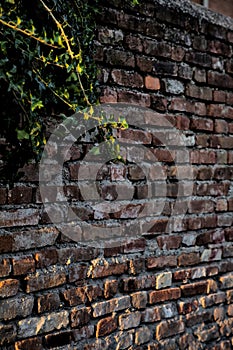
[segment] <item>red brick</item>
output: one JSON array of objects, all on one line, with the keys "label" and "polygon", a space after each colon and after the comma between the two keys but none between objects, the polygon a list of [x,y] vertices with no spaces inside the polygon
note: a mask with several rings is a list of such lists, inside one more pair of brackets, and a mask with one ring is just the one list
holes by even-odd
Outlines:
[{"label": "red brick", "polygon": [[46,274],[42,272],[38,272],[34,275],[29,275],[29,276],[25,278],[26,286],[26,292],[29,293],[45,289],[56,287],[66,283],[66,276],[65,272],[61,269],[61,270],[58,269],[56,270],[49,274],[49,273]]},{"label": "red brick", "polygon": [[145,87],[149,90],[159,90],[160,88],[160,81],[159,79],[152,76],[149,76],[149,75],[145,77]]},{"label": "red brick", "polygon": [[224,231],[222,230],[215,230],[213,231],[208,231],[204,233],[198,235],[196,241],[196,245],[200,245],[215,244],[223,243],[225,241],[224,236]]},{"label": "red brick", "polygon": [[70,314],[71,326],[72,328],[82,326],[88,324],[91,318],[91,309],[90,307],[86,307],[80,308],[81,307],[77,307],[72,309]]},{"label": "red brick", "polygon": [[193,296],[199,294],[207,294],[208,290],[208,281],[204,281],[202,282],[198,282],[190,284],[183,285],[180,287],[182,292],[182,295],[185,297]]},{"label": "red brick", "polygon": [[225,56],[231,56],[231,51],[230,46],[229,46],[224,43],[220,41],[214,40],[208,42],[208,51],[210,51],[212,53]]},{"label": "red brick", "polygon": [[172,60],[180,62],[181,61],[182,61],[185,55],[185,51],[184,48],[176,46],[177,47],[173,47],[172,50],[172,54],[171,56]]},{"label": "red brick", "polygon": [[188,117],[180,115],[176,117],[176,125],[179,130],[189,130],[190,124],[190,119]]},{"label": "red brick", "polygon": [[8,259],[3,259],[1,260],[0,261],[0,277],[5,277],[9,275],[11,271],[11,269],[10,260]]},{"label": "red brick", "polygon": [[230,76],[226,74],[210,71],[207,74],[208,80],[208,84],[211,85],[222,88],[227,89],[232,89],[233,87],[233,78]]},{"label": "red brick", "polygon": [[194,113],[195,109],[195,104],[190,101],[186,100],[188,99],[180,98],[173,98],[169,106],[169,110],[184,112],[190,113]]},{"label": "red brick", "polygon": [[148,94],[136,92],[123,90],[119,90],[118,93],[118,102],[124,102],[128,103],[137,104],[143,107],[149,107],[151,103],[150,99],[150,95]]},{"label": "red brick", "polygon": [[126,272],[128,267],[127,268],[127,263],[118,263],[114,264],[102,265],[97,265],[92,268],[91,274],[92,278],[100,278],[108,276],[116,275],[120,275]]},{"label": "red brick", "polygon": [[134,55],[130,52],[126,52],[121,50],[113,49],[108,49],[106,52],[106,63],[111,65],[115,67],[117,66],[124,67],[132,67],[132,69],[135,65],[135,60]]},{"label": "red brick", "polygon": [[214,203],[212,201],[208,200],[192,200],[189,204],[189,213],[199,213],[197,214],[204,213],[210,213],[214,211]]},{"label": "red brick", "polygon": [[32,256],[24,256],[22,257],[17,257],[13,259],[12,260],[13,269],[13,273],[15,276],[22,275],[35,272],[35,261]]},{"label": "red brick", "polygon": [[19,187],[14,187],[13,189],[9,190],[8,195],[8,204],[15,204],[30,203],[32,202],[33,188],[29,187],[23,187],[17,186]]},{"label": "red brick", "polygon": [[196,118],[191,120],[191,129],[194,130],[212,131],[213,131],[214,125],[212,120],[210,119]]},{"label": "red brick", "polygon": [[15,279],[8,279],[0,281],[0,296],[1,298],[5,298],[16,295],[19,289],[19,281]]},{"label": "red brick", "polygon": [[44,337],[45,343],[48,348],[52,348],[57,347],[66,346],[72,342],[72,332],[70,331],[60,331],[59,333],[55,333],[47,335]]},{"label": "red brick", "polygon": [[156,238],[158,245],[160,249],[165,250],[178,249],[181,245],[182,241],[182,237],[180,236],[160,236]]},{"label": "red brick", "polygon": [[104,284],[104,295],[106,299],[111,298],[115,296],[117,292],[118,288],[118,282],[115,278],[115,280],[107,280]]},{"label": "red brick", "polygon": [[61,301],[58,293],[54,292],[55,293],[51,292],[40,296],[37,298],[37,311],[39,314],[41,313],[53,311],[59,309],[61,306]]},{"label": "red brick", "polygon": [[149,303],[151,304],[158,303],[170,300],[175,300],[180,298],[181,296],[181,292],[180,288],[169,288],[171,289],[166,289],[159,291],[153,291],[149,293]]},{"label": "red brick", "polygon": [[186,94],[187,96],[192,97],[198,99],[210,101],[212,100],[212,89],[208,87],[202,87],[190,84],[189,84],[186,89]]},{"label": "red brick", "polygon": [[89,285],[85,286],[85,293],[87,297],[88,301],[92,302],[93,301],[99,298],[99,297],[103,297],[103,289],[102,285],[101,285],[95,284],[97,285]]},{"label": "red brick", "polygon": [[217,102],[225,103],[227,99],[227,93],[224,91],[219,90],[215,90],[214,92],[213,90],[213,99],[216,103]]},{"label": "red brick", "polygon": [[136,59],[136,64],[139,69],[143,72],[151,72],[154,66],[154,63],[155,59],[153,58],[148,57],[144,56],[137,56]]},{"label": "red brick", "polygon": [[218,133],[223,133],[227,134],[228,132],[228,123],[224,120],[215,120],[215,132]]},{"label": "red brick", "polygon": [[15,344],[15,350],[43,350],[42,339],[43,338],[37,337],[33,338],[29,338],[24,340],[18,341]]},{"label": "red brick", "polygon": [[162,256],[157,258],[155,257],[151,257],[147,258],[147,268],[150,269],[159,269],[169,267],[173,267],[177,265],[177,260],[176,256],[172,255],[170,256]]},{"label": "red brick", "polygon": [[113,332],[117,329],[117,323],[115,318],[111,317],[106,317],[108,318],[101,319],[97,324],[96,336],[97,338],[100,337],[105,336]]},{"label": "red brick", "polygon": [[118,136],[121,140],[121,138],[126,139],[125,141],[127,142],[134,141],[133,144],[137,143],[142,144],[151,144],[152,139],[152,135],[149,132],[141,130],[136,130],[128,128],[129,129],[122,130],[124,129],[120,129],[118,132]]},{"label": "red brick", "polygon": [[103,89],[102,89],[100,98],[100,102],[103,103],[113,103],[117,102],[117,92],[114,88],[106,87]]},{"label": "red brick", "polygon": [[200,261],[200,254],[198,253],[191,252],[189,253],[182,253],[178,258],[178,262],[179,266],[188,266],[198,264]]},{"label": "red brick", "polygon": [[[5,345],[14,341],[15,341],[17,334],[16,328],[14,324],[5,325],[1,323],[0,324],[0,346],[5,344]],[[5,349],[5,347],[2,348]]]},{"label": "red brick", "polygon": [[198,300],[193,300],[189,302],[184,302],[182,301],[178,302],[178,313],[181,314],[185,315],[197,310],[199,305]]},{"label": "red brick", "polygon": [[7,203],[7,189],[2,187],[0,187],[0,205],[3,205]]},{"label": "red brick", "polygon": [[58,259],[58,257],[57,250],[54,248],[50,248],[52,249],[45,249],[35,254],[35,256],[36,264],[37,268],[41,268],[56,264]]}]

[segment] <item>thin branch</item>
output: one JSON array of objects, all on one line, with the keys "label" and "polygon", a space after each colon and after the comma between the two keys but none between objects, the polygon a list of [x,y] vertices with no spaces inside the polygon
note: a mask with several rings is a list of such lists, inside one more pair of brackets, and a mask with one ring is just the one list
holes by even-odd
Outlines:
[{"label": "thin branch", "polygon": [[[69,40],[60,22],[57,20],[52,11],[44,2],[43,0],[39,0],[52,18],[56,24],[61,33],[62,37],[63,37],[66,44],[68,53],[72,60],[75,58],[74,54],[71,48]],[[91,106],[91,103],[90,103],[87,95],[83,86],[80,75],[78,71],[76,71],[81,89],[83,93],[85,99],[88,105]]]},{"label": "thin branch", "polygon": [[49,88],[53,94],[57,97],[67,105],[74,111],[75,111],[75,110],[74,106],[61,97],[58,93],[49,87],[49,85],[40,75],[34,68],[33,71],[37,76],[42,83],[46,85],[45,86]]},{"label": "thin branch", "polygon": [[45,45],[56,49],[60,49],[60,47],[47,43],[46,41],[33,35],[32,32],[27,31],[19,28],[16,24],[14,25],[7,22],[1,19],[0,18],[0,23],[1,23],[6,26],[25,35]]}]

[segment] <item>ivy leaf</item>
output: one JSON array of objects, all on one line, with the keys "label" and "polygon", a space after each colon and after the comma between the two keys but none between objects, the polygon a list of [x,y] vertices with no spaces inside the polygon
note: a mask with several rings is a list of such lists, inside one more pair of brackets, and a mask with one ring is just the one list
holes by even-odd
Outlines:
[{"label": "ivy leaf", "polygon": [[18,140],[29,139],[29,134],[24,130],[16,129],[17,135]]}]

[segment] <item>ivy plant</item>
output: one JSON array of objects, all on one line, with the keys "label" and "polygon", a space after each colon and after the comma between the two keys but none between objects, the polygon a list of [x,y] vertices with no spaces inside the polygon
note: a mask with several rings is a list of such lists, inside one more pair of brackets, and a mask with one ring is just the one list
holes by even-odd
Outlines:
[{"label": "ivy plant", "polygon": [[[0,143],[0,163],[1,177],[13,180],[18,169],[31,159],[39,161],[47,136],[46,132],[49,122],[72,115],[74,112],[83,110],[84,119],[88,114],[92,118],[93,110],[92,105],[98,102],[97,89],[97,68],[93,59],[93,40],[95,32],[95,17],[98,13],[98,0],[72,0],[68,1],[56,0],[35,0],[32,7],[30,0],[6,0],[0,6],[0,34],[1,38],[0,75],[0,84],[2,107],[0,137],[5,140],[5,144]],[[99,141],[107,140],[111,151],[119,158],[119,151],[112,130],[116,128],[124,128],[128,127],[126,120],[121,117],[116,121],[109,119],[106,125],[98,127]],[[133,6],[138,5],[138,0],[127,0]],[[98,121],[102,122],[101,116]]]}]

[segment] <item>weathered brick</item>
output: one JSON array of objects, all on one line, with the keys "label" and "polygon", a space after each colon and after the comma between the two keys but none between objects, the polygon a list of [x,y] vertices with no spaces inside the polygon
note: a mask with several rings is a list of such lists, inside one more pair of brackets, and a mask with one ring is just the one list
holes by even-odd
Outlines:
[{"label": "weathered brick", "polygon": [[203,312],[187,314],[186,319],[186,323],[187,327],[191,327],[195,325],[201,324],[203,322],[208,322],[213,320],[213,315],[211,311],[201,311]]},{"label": "weathered brick", "polygon": [[12,259],[13,273],[16,276],[18,276],[26,274],[35,272],[35,261],[32,256],[28,255],[29,256],[17,257]]},{"label": "weathered brick", "polygon": [[118,281],[116,280],[107,280],[104,284],[104,294],[105,298],[112,298],[117,293],[118,285]]},{"label": "weathered brick", "polygon": [[131,296],[121,296],[123,297],[114,298],[104,302],[100,302],[98,303],[92,304],[93,312],[93,317],[97,317],[110,313],[117,311],[123,310],[128,308],[131,306],[130,297]]},{"label": "weathered brick", "polygon": [[198,253],[191,252],[189,253],[182,253],[178,258],[178,262],[179,266],[186,266],[195,265],[199,263],[200,261],[200,254]]},{"label": "weathered brick", "polygon": [[8,279],[0,281],[0,296],[1,298],[5,298],[16,295],[19,289],[19,280],[13,279]]},{"label": "weathered brick", "polygon": [[8,191],[8,204],[19,204],[28,203],[32,203],[33,188],[29,187],[23,187],[17,186],[12,189]]},{"label": "weathered brick", "polygon": [[62,347],[60,346],[66,345],[66,350],[67,348],[68,350],[67,345],[71,343],[72,339],[72,332],[70,331],[62,331],[64,332],[59,331],[61,332],[46,335],[44,338],[45,340],[45,345],[49,348]]},{"label": "weathered brick", "polygon": [[135,333],[135,344],[140,345],[141,345],[148,342],[151,338],[151,332],[149,328],[145,326],[138,328]]},{"label": "weathered brick", "polygon": [[7,325],[0,323],[0,346],[2,346],[11,342],[13,342],[16,338],[17,334],[15,325],[11,324]]},{"label": "weathered brick", "polygon": [[30,275],[25,278],[26,286],[26,292],[29,293],[45,289],[51,288],[62,285],[62,284],[66,283],[66,275],[63,269],[56,269],[55,271],[51,271],[51,273],[47,272],[48,273],[38,272],[34,275]]},{"label": "weathered brick", "polygon": [[34,336],[38,334],[51,332],[51,331],[60,329],[67,326],[69,322],[69,315],[68,311],[60,311],[62,312],[51,313],[47,316],[29,318],[22,320],[18,322],[18,335],[20,338],[23,337],[29,337]]},{"label": "weathered brick", "polygon": [[230,76],[229,75],[216,72],[209,71],[207,74],[207,80],[209,85],[217,86],[218,87],[228,89],[232,89],[233,87],[233,78]]},{"label": "weathered brick", "polygon": [[147,303],[147,292],[137,292],[132,294],[131,295],[131,302],[133,307],[137,309],[142,309],[146,307]]},{"label": "weathered brick", "polygon": [[150,269],[160,269],[168,267],[173,267],[177,266],[177,258],[175,255],[172,255],[168,256],[162,256],[157,258],[155,257],[149,257],[147,260],[147,268]]},{"label": "weathered brick", "polygon": [[[49,227],[45,228],[24,230],[23,229],[12,234],[10,233],[3,233],[3,235],[0,235],[0,241],[3,245],[3,251],[16,251],[29,249],[42,247],[54,244],[59,234],[57,229],[53,227]],[[1,252],[1,247],[0,250]]]},{"label": "weathered brick", "polygon": [[226,299],[226,294],[223,292],[219,292],[217,293],[211,294],[207,296],[201,297],[200,300],[202,307],[206,308],[214,305],[224,303]]},{"label": "weathered brick", "polygon": [[11,269],[10,260],[8,259],[3,259],[1,260],[0,261],[0,277],[5,277],[9,275],[11,271]]},{"label": "weathered brick", "polygon": [[103,336],[105,336],[111,333],[117,329],[117,323],[115,318],[111,317],[107,317],[107,318],[102,319],[98,322],[97,326],[96,335],[97,338]]},{"label": "weathered brick", "polygon": [[212,100],[212,89],[208,87],[204,87],[198,86],[191,84],[189,84],[186,89],[186,95],[190,97],[192,97],[198,99],[210,101]]},{"label": "weathered brick", "polygon": [[45,249],[35,254],[35,259],[37,268],[41,268],[56,264],[58,259],[58,254],[56,249],[55,248],[51,248],[49,249]]},{"label": "weathered brick", "polygon": [[209,213],[214,211],[214,203],[210,200],[192,200],[189,204],[189,213]]},{"label": "weathered brick", "polygon": [[91,318],[91,308],[89,307],[82,307],[84,308],[78,307],[76,307],[71,310],[70,317],[71,323],[71,327],[77,327],[82,326],[88,324]]},{"label": "weathered brick", "polygon": [[[181,245],[182,237],[180,236],[172,236],[168,235],[170,236],[160,236],[156,238],[159,248],[165,250],[178,249]],[[165,258],[164,258],[165,260],[167,259]]]},{"label": "weathered brick", "polygon": [[111,75],[113,80],[116,84],[128,87],[135,88],[142,88],[144,85],[142,76],[137,73],[133,72],[128,72],[123,70],[117,69],[113,69]]},{"label": "weathered brick", "polygon": [[162,273],[156,276],[156,289],[160,289],[171,286],[172,282],[172,273],[170,272],[165,272],[163,273]]},{"label": "weathered brick", "polygon": [[182,301],[178,302],[178,313],[181,314],[185,315],[197,310],[198,308],[198,301],[196,300],[191,300],[193,301],[184,302]]},{"label": "weathered brick", "polygon": [[180,321],[164,321],[159,324],[156,328],[156,339],[159,340],[173,336],[184,332],[185,330],[185,325],[183,321],[179,320]]},{"label": "weathered brick", "polygon": [[114,66],[119,66],[134,67],[135,65],[135,60],[133,54],[130,52],[126,52],[121,50],[113,49],[108,49],[106,52],[106,63],[107,63]]},{"label": "weathered brick", "polygon": [[217,338],[219,338],[220,334],[219,335],[218,326],[216,325],[214,325],[208,329],[205,329],[201,331],[199,329],[198,332],[195,332],[196,336],[197,336],[199,341],[204,343],[208,343],[206,342],[213,340]]},{"label": "weathered brick", "polygon": [[37,350],[43,350],[42,338],[40,337],[35,337],[33,338],[29,338],[24,340],[18,341],[15,344],[15,350],[32,350],[30,349]]},{"label": "weathered brick", "polygon": [[139,326],[141,319],[141,313],[137,311],[136,312],[132,312],[123,314],[119,316],[119,326],[120,330],[124,330],[132,328],[135,328]]},{"label": "weathered brick", "polygon": [[47,293],[38,297],[37,300],[37,311],[39,314],[41,313],[53,311],[59,309],[62,304],[58,293],[54,292],[55,293],[51,292],[52,293]]},{"label": "weathered brick", "polygon": [[32,312],[33,307],[34,303],[34,298],[31,296],[22,296],[22,297],[6,299],[7,300],[0,300],[0,319],[8,320],[13,319],[17,317],[25,317],[29,316]]},{"label": "weathered brick", "polygon": [[28,209],[17,209],[5,211],[2,211],[0,219],[0,227],[24,226],[29,225],[37,225],[39,222],[39,210],[30,208]]},{"label": "weathered brick", "polygon": [[7,188],[0,187],[0,205],[3,205],[7,203]]},{"label": "weathered brick", "polygon": [[233,285],[233,274],[231,273],[224,275],[219,278],[221,289],[228,289],[232,287]]},{"label": "weathered brick", "polygon": [[69,266],[69,274],[68,278],[69,282],[74,282],[82,280],[86,278],[87,276],[88,269],[88,265],[84,264],[74,264]]}]

